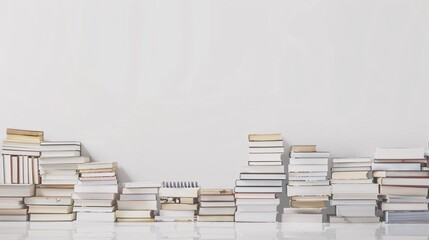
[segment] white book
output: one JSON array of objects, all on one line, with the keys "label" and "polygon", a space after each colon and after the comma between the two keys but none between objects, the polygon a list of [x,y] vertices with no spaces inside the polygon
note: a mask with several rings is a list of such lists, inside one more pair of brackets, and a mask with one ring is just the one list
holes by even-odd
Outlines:
[{"label": "white book", "polygon": [[200,201],[205,201],[210,202],[208,201],[217,202],[224,202],[233,201],[235,200],[234,195],[201,195],[200,197]]},{"label": "white book", "polygon": [[82,163],[86,163],[90,162],[90,157],[84,156],[76,156],[72,157],[51,157],[45,158],[47,157],[41,157],[40,159],[40,163],[43,164],[60,164],[73,163],[77,164]]},{"label": "white book", "polygon": [[241,205],[237,206],[237,211],[242,211],[240,212],[247,211],[266,212],[272,212],[277,211],[277,205]]},{"label": "white book", "polygon": [[243,180],[260,180],[258,179],[265,180],[285,180],[286,178],[286,174],[273,174],[267,173],[269,174],[253,173],[241,173],[240,175],[240,179]]},{"label": "white book", "polygon": [[276,199],[236,199],[236,203],[237,207],[239,205],[279,205],[280,203],[280,199],[278,198],[274,198]]},{"label": "white book", "polygon": [[340,193],[375,193],[373,194],[379,193],[379,189],[378,184],[372,183],[368,184],[333,184],[332,187],[332,192],[333,194]]},{"label": "white book", "polygon": [[345,217],[329,216],[329,219],[330,223],[379,223],[381,218],[373,216],[361,217]]},{"label": "white book", "polygon": [[236,186],[242,187],[249,186],[253,186],[251,187],[258,186],[266,186],[279,187],[283,186],[283,182],[280,180],[236,180]]},{"label": "white book", "polygon": [[284,166],[244,166],[242,172],[245,173],[284,173],[285,171],[285,170]]},{"label": "white book", "polygon": [[76,214],[74,213],[65,213],[61,214],[55,213],[50,214],[44,213],[36,214],[32,213],[34,214],[30,214],[30,220],[31,222],[38,221],[43,222],[60,221],[58,222],[65,221],[72,221],[76,219]]},{"label": "white book", "polygon": [[94,180],[83,181],[85,180],[77,181],[78,186],[79,185],[90,185],[94,186],[99,185],[117,185],[118,183],[117,179],[113,179],[115,180],[105,180],[97,181],[99,180],[92,181]]},{"label": "white book", "polygon": [[234,201],[228,202],[227,201],[221,202],[205,202],[201,201],[200,203],[200,207],[235,207],[235,203]]},{"label": "white book", "polygon": [[72,201],[71,197],[28,197],[30,198],[25,198],[24,203],[28,205],[72,205],[73,203],[73,199]]},{"label": "white book", "polygon": [[97,213],[112,212],[116,210],[116,206],[84,206],[86,207],[75,206],[73,209],[74,212],[86,212]]},{"label": "white book", "polygon": [[194,217],[195,211],[191,210],[184,210],[180,211],[172,210],[160,210],[159,212],[159,216],[166,217]]},{"label": "white book", "polygon": [[236,212],[235,215],[235,221],[238,222],[276,222],[277,214],[277,212]]},{"label": "white book", "polygon": [[328,171],[323,171],[321,172],[290,172],[288,175],[291,177],[324,177],[328,176]]},{"label": "white book", "polygon": [[321,214],[322,212],[322,208],[284,208],[283,211],[286,214]]},{"label": "white book", "polygon": [[221,207],[211,208],[201,207],[199,210],[199,215],[234,215],[236,208],[234,207]]},{"label": "white book", "polygon": [[381,205],[381,210],[386,211],[425,211],[429,210],[428,208],[428,204],[426,203],[391,203],[383,202]]},{"label": "white book", "polygon": [[127,182],[122,184],[122,186],[125,188],[159,188],[161,187],[161,183],[153,182]]},{"label": "white book", "polygon": [[3,158],[4,172],[4,184],[11,184],[12,182],[12,172],[11,161],[11,157],[12,156],[3,154]]},{"label": "white book", "polygon": [[249,146],[250,148],[263,147],[279,147],[283,148],[283,141],[249,141]]},{"label": "white book", "polygon": [[150,210],[146,211],[141,211],[131,210],[133,211],[125,210],[117,210],[116,213],[116,217],[119,218],[151,218],[153,215],[153,211]]},{"label": "white book", "polygon": [[420,171],[422,165],[419,163],[373,163],[372,166],[372,170],[375,171],[383,170],[390,171]]},{"label": "white book", "polygon": [[377,148],[375,154],[374,158],[377,159],[423,159],[424,157],[424,148]]},{"label": "white book", "polygon": [[79,193],[118,193],[118,185],[79,185],[75,185],[74,190],[74,192]]},{"label": "white book", "polygon": [[74,175],[70,175],[62,174],[63,175],[57,174],[44,174],[40,177],[42,177],[42,180],[62,180],[67,179],[74,180],[78,180],[79,176],[77,173],[72,174]]},{"label": "white book", "polygon": [[372,165],[372,163],[370,162],[347,162],[343,163],[341,162],[339,163],[333,163],[333,167],[371,167]]},{"label": "white book", "polygon": [[28,163],[27,162],[28,166],[28,183],[30,184],[34,184],[34,171],[33,167],[34,169],[33,159],[32,157],[28,157],[27,159]]},{"label": "white book", "polygon": [[32,158],[33,162],[33,170],[34,184],[40,184],[39,169],[40,171],[39,162],[39,158]]},{"label": "white book", "polygon": [[378,178],[377,183],[383,185],[388,185],[407,186],[429,186],[429,179],[427,178]]},{"label": "white book", "polygon": [[119,210],[157,210],[157,201],[131,201],[129,200],[127,201],[120,200],[116,202]]},{"label": "white book", "polygon": [[34,195],[34,192],[35,186],[31,184],[3,184],[5,185],[0,185],[0,197],[29,197]]},{"label": "white book", "polygon": [[124,201],[131,200],[138,200],[142,201],[155,200],[157,199],[157,195],[155,194],[121,194],[120,196],[120,200],[126,200]]},{"label": "white book", "polygon": [[373,179],[372,178],[370,179],[334,179],[330,180],[331,184],[368,184],[373,183]]},{"label": "white book", "polygon": [[18,167],[19,171],[18,176],[19,178],[18,183],[22,184],[26,183],[24,181],[24,156],[18,156]]},{"label": "white book", "polygon": [[157,194],[159,192],[159,188],[122,188],[122,194]]},{"label": "white book", "polygon": [[374,199],[375,200],[360,200],[350,199],[346,199],[344,200],[330,200],[330,202],[331,206],[342,205],[371,205],[375,206],[377,203],[378,202]]},{"label": "white book", "polygon": [[287,186],[287,195],[290,196],[303,196],[307,195],[310,196],[314,196],[331,195],[331,186]]},{"label": "white book", "polygon": [[330,185],[330,180],[314,181],[293,181],[289,180],[288,185],[295,186],[326,186]]},{"label": "white book", "polygon": [[245,192],[256,193],[260,192],[269,193],[280,193],[283,191],[283,187],[264,187],[260,186],[262,187],[235,187],[235,191],[236,193]]},{"label": "white book", "polygon": [[42,157],[40,158],[51,157],[71,157],[80,156],[80,151],[43,151],[40,156]]},{"label": "white book", "polygon": [[249,148],[249,153],[282,153],[284,152],[284,148],[282,147],[264,147],[262,148]]},{"label": "white book", "polygon": [[76,221],[81,222],[115,222],[116,218],[115,212],[98,213],[84,212],[78,212],[77,215]]},{"label": "white book", "polygon": [[1,197],[0,200],[0,205],[18,205],[23,203],[24,199],[23,197]]},{"label": "white book", "polygon": [[294,181],[314,181],[312,182],[317,181],[325,181],[327,178],[327,176],[323,176],[325,177],[289,177],[289,182]]},{"label": "white book", "polygon": [[23,183],[25,184],[29,184],[29,171],[28,160],[28,156],[23,156],[23,162],[22,160],[23,166]]},{"label": "white book", "polygon": [[290,155],[293,158],[328,158],[330,157],[330,153],[328,152],[291,152]]},{"label": "white book", "polygon": [[249,161],[282,161],[281,157],[282,155],[282,153],[256,153],[254,154],[249,154]]},{"label": "white book", "polygon": [[351,206],[340,205],[336,206],[336,215],[339,217],[358,217],[375,216],[375,206],[373,205],[359,205]]},{"label": "white book", "polygon": [[369,157],[359,157],[357,158],[333,158],[333,163],[369,163],[371,162],[371,158]]},{"label": "white book", "polygon": [[[276,198],[276,194],[274,193],[236,193],[235,196],[236,199],[272,199]],[[202,195],[201,197],[203,197]]]},{"label": "white book", "polygon": [[344,172],[361,171],[371,171],[371,167],[333,167],[332,170],[332,172]]},{"label": "white book", "polygon": [[108,172],[91,172],[87,173],[83,172],[81,173],[81,177],[85,178],[90,177],[112,177],[116,176],[116,172],[115,171],[112,171]]},{"label": "white book", "polygon": [[78,167],[79,170],[91,170],[102,169],[106,169],[113,168],[113,169],[117,168],[117,163],[115,162],[91,162],[89,163],[79,164]]},{"label": "white book", "polygon": [[97,207],[95,206],[104,207],[110,207],[115,205],[115,201],[113,200],[107,199],[109,200],[101,199],[76,199],[78,200],[74,200],[74,206],[83,207]]},{"label": "white book", "polygon": [[70,197],[72,194],[74,190],[73,188],[69,189],[63,188],[36,188],[36,192],[35,196],[40,197],[55,197],[59,196]]},{"label": "white book", "polygon": [[248,164],[250,166],[278,166],[283,165],[283,162],[279,161],[249,161]]},{"label": "white book", "polygon": [[317,165],[323,165],[321,164],[327,165],[329,160],[329,158],[290,158],[289,160],[289,164],[293,164],[304,165],[308,164]]},{"label": "white book", "polygon": [[61,169],[64,170],[76,170],[78,168],[78,164],[72,163],[66,163],[62,164],[39,164],[39,168],[41,169],[41,172],[45,171]]},{"label": "white book", "polygon": [[77,180],[75,179],[42,179],[42,184],[55,185],[72,185],[77,183]]},{"label": "white book", "polygon": [[80,142],[76,141],[44,141],[39,144],[42,146],[53,146],[70,145],[75,145],[80,146],[81,144]]},{"label": "white book", "polygon": [[14,222],[19,221],[28,221],[28,215],[0,215],[0,221],[12,221]]},{"label": "white book", "polygon": [[74,193],[70,196],[72,196],[72,199],[76,200],[78,199],[82,200],[87,199],[112,200],[117,199],[118,194],[116,193]]},{"label": "white book", "polygon": [[288,170],[290,172],[323,172],[328,171],[328,165],[317,165],[301,164],[297,165],[299,164],[294,165],[290,164]]}]

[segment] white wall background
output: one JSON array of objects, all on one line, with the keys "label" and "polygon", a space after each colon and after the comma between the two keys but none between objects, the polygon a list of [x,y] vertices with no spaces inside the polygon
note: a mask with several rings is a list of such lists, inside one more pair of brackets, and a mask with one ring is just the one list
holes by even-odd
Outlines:
[{"label": "white wall background", "polygon": [[247,134],[253,132],[282,132],[287,144],[318,144],[319,149],[331,151],[334,156],[357,155],[372,156],[376,146],[426,146],[429,139],[429,1],[384,0],[292,1],[240,0],[192,1],[134,0],[0,0],[0,127],[3,139],[6,127],[43,130],[48,140],[80,140],[94,161],[118,161],[122,180],[197,180],[204,186],[232,186],[247,158]]}]

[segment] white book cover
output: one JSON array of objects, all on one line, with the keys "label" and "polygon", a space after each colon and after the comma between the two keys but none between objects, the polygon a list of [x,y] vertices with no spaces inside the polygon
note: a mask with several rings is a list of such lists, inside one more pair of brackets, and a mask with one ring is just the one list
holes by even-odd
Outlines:
[{"label": "white book cover", "polygon": [[234,207],[219,207],[211,208],[201,207],[199,210],[199,215],[234,215],[236,208]]},{"label": "white book cover", "polygon": [[331,186],[287,186],[287,195],[290,196],[314,196],[331,195]]},{"label": "white book cover", "polygon": [[81,222],[115,222],[116,218],[115,212],[98,213],[88,212],[78,212],[77,215],[76,221]]},{"label": "white book cover", "polygon": [[236,186],[243,187],[248,186],[252,187],[259,186],[266,186],[279,187],[283,186],[283,181],[279,180],[236,180]]},{"label": "white book cover", "polygon": [[161,183],[153,182],[127,182],[122,184],[122,186],[125,188],[159,188],[161,187]]},{"label": "white book cover", "polygon": [[291,172],[327,172],[328,170],[328,165],[326,164],[320,165],[300,164],[294,165],[290,164],[288,167],[288,171]]},{"label": "white book cover", "polygon": [[283,148],[283,141],[250,141],[249,143],[249,147],[251,148],[262,147],[279,147]]},{"label": "white book cover", "polygon": [[328,158],[330,157],[330,153],[328,152],[291,152],[290,155],[293,158]]},{"label": "white book cover", "polygon": [[240,175],[240,179],[243,180],[285,180],[286,178],[286,174],[269,174],[251,173],[241,173]]},{"label": "white book cover", "polygon": [[289,164],[308,165],[306,164],[317,165],[328,165],[329,158],[290,158],[289,160]]},{"label": "white book cover", "polygon": [[332,184],[332,192],[333,194],[340,193],[379,193],[379,188],[378,184],[374,183],[370,183],[368,184]]},{"label": "white book cover", "polygon": [[281,157],[282,155],[282,153],[256,153],[254,154],[249,154],[249,161],[282,161]]},{"label": "white book cover", "polygon": [[350,158],[342,157],[344,158],[340,158],[336,157],[338,158],[333,158],[333,163],[368,163],[372,162],[371,158],[369,157],[364,157]]},{"label": "white book cover", "polygon": [[241,205],[237,206],[237,211],[248,211],[265,212],[272,212],[277,211],[277,205]]},{"label": "white book cover", "polygon": [[283,187],[264,187],[260,186],[262,187],[235,187],[235,192],[237,193],[244,192],[257,193],[261,192],[266,193],[280,193],[283,191]]},{"label": "white book cover", "polygon": [[143,201],[156,200],[157,198],[157,194],[121,194],[120,196],[120,200],[126,200],[124,201],[131,200],[138,200]]},{"label": "white book cover", "polygon": [[280,204],[280,200],[279,198],[275,198],[273,199],[236,199],[236,203],[237,207],[239,205],[278,205]]},{"label": "white book cover", "polygon": [[97,186],[91,185],[75,185],[74,190],[77,193],[118,193],[118,185],[95,185]]},{"label": "white book cover", "polygon": [[184,210],[180,211],[172,210],[160,210],[159,212],[159,216],[166,217],[193,217],[195,215],[195,211],[191,210]]},{"label": "white book cover", "polygon": [[90,157],[86,156],[76,156],[74,157],[41,157],[40,159],[40,163],[43,164],[62,164],[73,163],[77,164],[82,163],[89,163],[90,161]]},{"label": "white book cover", "polygon": [[372,170],[375,171],[381,170],[394,171],[420,171],[421,169],[421,164],[419,163],[373,163],[372,166]]},{"label": "white book cover", "polygon": [[284,152],[284,148],[282,147],[262,147],[260,148],[249,148],[249,153],[253,154],[254,153],[282,153]]},{"label": "white book cover", "polygon": [[7,184],[11,184],[12,182],[12,173],[11,156],[9,155],[3,155],[4,170],[4,183]]},{"label": "white book cover", "polygon": [[71,157],[80,156],[80,151],[43,151],[40,156],[42,157],[40,158],[51,157]]},{"label": "white book cover", "polygon": [[205,202],[201,201],[200,203],[200,207],[235,207],[235,203],[234,201],[216,202]]},{"label": "white book cover", "polygon": [[242,168],[242,172],[245,173],[284,173],[285,171],[285,170],[284,166],[245,166]]},{"label": "white book cover", "polygon": [[359,205],[351,206],[339,205],[337,206],[336,207],[336,215],[339,217],[358,217],[375,216],[375,205]]}]

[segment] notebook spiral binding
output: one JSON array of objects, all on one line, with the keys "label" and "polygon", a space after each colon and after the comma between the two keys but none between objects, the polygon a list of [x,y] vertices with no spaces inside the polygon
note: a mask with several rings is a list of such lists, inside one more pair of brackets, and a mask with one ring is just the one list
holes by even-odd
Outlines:
[{"label": "notebook spiral binding", "polygon": [[196,180],[195,182],[193,181],[173,181],[165,182],[166,181],[162,182],[162,188],[198,188],[199,186]]}]

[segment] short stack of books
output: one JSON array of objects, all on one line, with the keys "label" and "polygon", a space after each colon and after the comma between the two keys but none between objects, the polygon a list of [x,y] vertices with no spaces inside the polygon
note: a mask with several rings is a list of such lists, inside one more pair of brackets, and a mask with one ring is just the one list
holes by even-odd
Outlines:
[{"label": "short stack of books", "polygon": [[198,203],[199,191],[200,189],[197,182],[163,182],[161,188],[159,189],[159,193],[161,204],[161,209],[158,216],[154,216],[156,221],[163,221],[167,222],[176,221],[194,221],[198,210]]},{"label": "short stack of books", "polygon": [[35,187],[33,184],[0,184],[0,221],[28,221],[27,208],[24,203],[24,197],[29,197],[34,195]]},{"label": "short stack of books", "polygon": [[376,179],[380,187],[379,205],[384,214],[384,219],[386,223],[404,223],[425,224],[429,223],[428,199],[429,173],[427,166],[427,161],[424,157],[424,148],[377,148],[375,153],[373,167],[373,175]]},{"label": "short stack of books", "polygon": [[41,143],[41,155],[39,165],[41,180],[41,184],[36,190],[36,194],[41,191],[50,192],[42,196],[37,196],[25,199],[25,203],[29,205],[30,221],[73,221],[76,217],[73,211],[73,201],[71,198],[74,186],[78,180],[78,164],[89,162],[89,157],[85,157],[81,156],[81,146],[80,142],[70,141],[46,141]]},{"label": "short stack of books", "polygon": [[281,134],[249,134],[248,138],[249,142],[249,157],[248,166],[244,167],[240,175],[240,179],[236,181],[235,193],[237,209],[235,216],[235,222],[277,222],[277,210],[280,200],[276,195],[283,193],[283,181],[286,177],[285,170],[281,157],[284,152],[283,140]]},{"label": "short stack of books", "polygon": [[42,131],[38,131],[14,129],[7,129],[6,134],[6,138],[3,142],[2,149],[2,164],[0,164],[0,184],[39,184],[39,177],[38,164],[40,153],[40,144],[44,139],[44,134]]},{"label": "short stack of books", "polygon": [[287,189],[287,194],[290,198],[290,209],[284,209],[284,213],[282,216],[282,222],[308,222],[312,223],[319,222],[323,222],[323,217],[322,210],[326,208],[331,194],[331,189],[330,182],[328,178],[328,166],[330,153],[317,151],[316,145],[295,145],[291,147],[289,164],[288,167],[289,179]]},{"label": "short stack of books", "polygon": [[74,211],[77,212],[77,221],[87,222],[85,221],[104,222],[115,222],[116,218],[115,214],[116,206],[116,201],[118,194],[118,183],[116,174],[117,164],[115,163],[94,162],[90,163],[79,164],[78,166],[80,177],[78,183],[75,185],[72,197],[74,200]]},{"label": "short stack of books", "polygon": [[200,222],[234,222],[234,216],[236,209],[233,189],[200,189],[200,206],[198,220]]},{"label": "short stack of books", "polygon": [[373,181],[371,169],[372,161],[370,157],[363,157],[359,158],[333,158],[332,177],[331,176],[332,196],[331,205],[336,207],[336,216],[330,216],[329,219],[331,223],[345,223],[349,222],[354,223],[375,223],[380,221],[379,217],[376,216],[376,210],[378,195],[378,184],[372,182]]},{"label": "short stack of books", "polygon": [[117,206],[116,217],[118,222],[153,222],[158,210],[158,194],[161,184],[157,183],[145,182],[129,182],[123,184],[121,191],[120,199],[117,202]]}]

